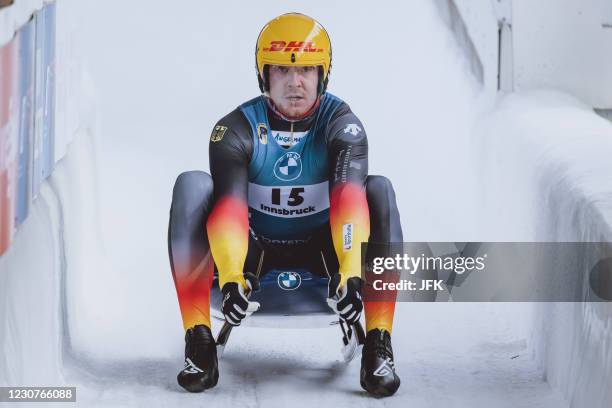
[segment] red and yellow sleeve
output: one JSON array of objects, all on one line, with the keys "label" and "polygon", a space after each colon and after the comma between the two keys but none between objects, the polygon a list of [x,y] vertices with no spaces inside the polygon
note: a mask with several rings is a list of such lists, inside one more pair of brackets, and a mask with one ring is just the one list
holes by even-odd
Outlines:
[{"label": "red and yellow sleeve", "polygon": [[344,285],[350,277],[361,277],[361,243],[369,241],[370,227],[369,213],[365,190],[362,185],[352,182],[347,182],[334,185],[330,197],[330,223],[332,238],[339,265],[339,272],[341,276],[340,284]]},{"label": "red and yellow sleeve", "polygon": [[246,284],[243,274],[243,269],[248,249],[248,239],[249,229],[247,204],[242,200],[228,196],[224,196],[217,201],[207,221],[206,226],[211,250],[219,275],[219,287],[222,288],[225,283],[232,282],[240,283],[246,289]]}]

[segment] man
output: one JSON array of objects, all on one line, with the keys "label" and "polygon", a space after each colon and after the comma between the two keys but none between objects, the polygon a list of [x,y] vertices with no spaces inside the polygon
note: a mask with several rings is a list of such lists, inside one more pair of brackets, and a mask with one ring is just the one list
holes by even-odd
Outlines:
[{"label": "man", "polygon": [[[402,234],[394,193],[390,182],[384,177],[367,175],[367,138],[363,125],[342,100],[326,92],[331,65],[331,45],[327,32],[317,21],[302,14],[290,13],[275,18],[263,28],[257,40],[256,53],[257,75],[262,95],[243,104],[220,120],[213,129],[210,140],[210,164],[212,177],[201,171],[180,174],[174,187],[169,230],[170,259],[186,335],[185,367],[178,375],[178,383],[189,391],[198,392],[215,386],[219,377],[215,342],[210,329],[210,294],[215,266],[223,296],[222,310],[228,324],[236,325],[259,308],[259,304],[248,300],[246,294],[258,285],[258,278],[272,267],[307,266],[316,274],[330,277],[328,305],[349,324],[359,321],[363,309],[360,249],[362,242],[402,242]],[[372,394],[383,396],[392,395],[401,383],[394,370],[391,334],[395,301],[365,301],[366,341],[362,352],[361,386]]]}]

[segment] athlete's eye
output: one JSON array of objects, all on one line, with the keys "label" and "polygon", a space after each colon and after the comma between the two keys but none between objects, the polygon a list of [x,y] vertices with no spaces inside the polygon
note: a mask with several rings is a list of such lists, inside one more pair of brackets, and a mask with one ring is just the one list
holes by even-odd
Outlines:
[{"label": "athlete's eye", "polygon": [[313,71],[318,67],[314,66],[306,66],[304,67],[303,68],[303,72],[311,72]]},{"label": "athlete's eye", "polygon": [[285,74],[288,72],[289,68],[285,66],[281,66],[275,65],[271,67],[273,68],[272,69],[277,72]]}]

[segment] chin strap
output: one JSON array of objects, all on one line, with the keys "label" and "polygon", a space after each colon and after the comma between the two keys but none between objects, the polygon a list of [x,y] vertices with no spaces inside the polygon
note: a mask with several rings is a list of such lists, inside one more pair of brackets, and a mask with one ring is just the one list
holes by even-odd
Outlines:
[{"label": "chin strap", "polygon": [[320,104],[321,97],[319,95],[311,108],[307,112],[302,115],[294,117],[282,113],[276,106],[269,95],[266,94],[266,99],[268,106],[272,111],[276,115],[283,120],[290,122],[297,122],[305,119],[311,116],[316,111]]}]

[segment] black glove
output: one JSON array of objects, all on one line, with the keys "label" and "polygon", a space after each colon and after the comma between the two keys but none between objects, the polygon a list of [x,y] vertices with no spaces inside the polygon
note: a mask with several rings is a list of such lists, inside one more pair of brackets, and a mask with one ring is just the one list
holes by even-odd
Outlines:
[{"label": "black glove", "polygon": [[259,290],[259,282],[256,276],[247,271],[244,276],[248,288],[246,291],[241,284],[234,282],[229,282],[224,285],[222,289],[223,298],[222,309],[225,319],[230,325],[235,326],[240,325],[242,320],[260,308],[260,303],[256,302],[249,302],[247,296],[254,290]]},{"label": "black glove", "polygon": [[341,274],[335,274],[330,280],[328,286],[329,294],[327,302],[331,309],[349,324],[353,324],[359,321],[363,308],[363,304],[361,295],[362,285],[362,280],[358,277],[353,277],[348,279],[345,285],[340,286]]}]

